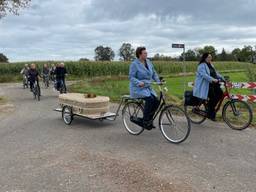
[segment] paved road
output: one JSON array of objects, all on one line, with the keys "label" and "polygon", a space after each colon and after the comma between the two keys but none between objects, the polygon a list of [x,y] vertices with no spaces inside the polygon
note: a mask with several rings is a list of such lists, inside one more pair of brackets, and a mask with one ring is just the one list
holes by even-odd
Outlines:
[{"label": "paved road", "polygon": [[57,107],[57,94],[52,89],[42,90],[43,96],[41,102],[33,101],[31,92],[21,89],[18,84],[1,84],[0,89],[0,95],[5,95],[14,106],[13,111],[9,108],[6,113],[0,110],[0,191],[39,192],[46,192],[65,191],[69,192],[106,191],[208,191],[256,192],[256,129],[247,129],[241,132],[234,131],[222,124],[208,121],[201,126],[193,126],[191,134],[187,141],[179,145],[169,144],[161,135],[160,130],[146,131],[141,136],[131,136],[125,130],[120,119],[115,122],[105,122],[91,121],[79,118],[74,119],[72,126],[67,126],[63,123],[59,113],[54,112],[52,108]]}]

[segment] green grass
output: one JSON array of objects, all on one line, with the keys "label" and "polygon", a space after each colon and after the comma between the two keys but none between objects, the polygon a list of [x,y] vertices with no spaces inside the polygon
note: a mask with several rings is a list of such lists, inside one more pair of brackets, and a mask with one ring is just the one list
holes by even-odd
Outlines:
[{"label": "green grass", "polygon": [[110,97],[112,102],[113,101],[119,101],[121,95],[129,94],[129,82],[126,77],[107,77],[103,78],[97,77],[99,78],[88,79],[77,83],[69,87],[70,91],[74,92],[85,93],[94,93],[97,95],[105,95]]},{"label": "green grass", "polygon": [[21,82],[22,80],[22,76],[20,75],[16,75],[6,74],[2,74],[4,75],[0,75],[0,83],[4,83],[15,82]]},{"label": "green grass", "polygon": [[[100,77],[90,79],[86,79],[83,81],[73,85],[70,88],[71,91],[84,93],[87,92],[92,92],[98,95],[107,95],[114,101],[118,101],[121,95],[129,94],[129,79],[125,76],[121,76],[113,77],[109,76],[104,78]],[[181,100],[183,98],[184,88],[184,81],[185,83],[185,89],[188,90],[193,89],[187,86],[188,82],[193,82],[195,78],[194,74],[193,76],[171,76],[165,77],[166,82],[166,86],[168,89],[168,95],[170,95],[177,99]],[[248,81],[246,73],[239,72],[241,73],[229,73],[223,74],[230,76],[230,79],[234,82],[244,82]],[[231,93],[248,94],[252,94],[252,90],[242,89],[232,89]]]},{"label": "green grass", "polygon": [[[97,95],[109,96],[112,102],[116,102],[120,101],[121,96],[124,95],[129,94],[129,81],[127,76],[117,76],[113,77],[109,76],[104,78],[100,77],[90,79],[86,79],[80,82],[69,87],[69,91],[73,92],[84,93],[94,93]],[[187,77],[179,76],[171,76],[165,77],[166,82],[166,86],[168,89],[167,97],[167,101],[178,105],[182,104],[183,95],[184,91],[184,82],[185,80],[186,90],[193,89],[188,87],[186,83],[194,81],[195,76],[185,76]],[[248,82],[248,75],[244,72],[239,73],[226,73],[223,75],[228,75],[233,82]],[[252,90],[242,89],[232,89],[230,93],[237,94],[243,94],[248,95],[253,94]],[[254,114],[256,114],[256,104],[251,104],[254,110]],[[253,125],[256,125],[256,118],[254,118]],[[155,91],[157,88],[155,85]],[[220,113],[219,115],[220,119]]]}]

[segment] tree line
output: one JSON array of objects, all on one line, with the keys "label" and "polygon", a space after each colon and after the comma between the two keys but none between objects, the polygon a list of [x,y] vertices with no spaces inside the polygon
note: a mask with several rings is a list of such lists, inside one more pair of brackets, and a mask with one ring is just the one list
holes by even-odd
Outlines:
[{"label": "tree line", "polygon": [[[169,56],[158,53],[153,56],[154,57],[149,58],[154,61],[168,61],[172,60],[179,61],[183,60],[184,56],[186,61],[198,61],[203,53],[207,52],[212,54],[214,60],[219,61],[230,61],[247,62],[256,63],[256,47],[249,46],[245,46],[242,48],[236,48],[229,52],[224,49],[219,53],[215,47],[210,45],[208,45],[201,48],[190,49],[180,55],[181,56],[173,57]],[[96,47],[94,51],[96,56],[94,57],[95,61],[112,61],[117,56],[111,47],[105,46],[105,47],[101,45]],[[118,51],[119,61],[132,61],[135,57],[135,50],[130,43],[123,43],[121,47],[120,47]],[[2,53],[0,53],[0,62],[8,62],[8,58]],[[89,61],[89,58],[81,58],[80,61]]]},{"label": "tree line", "polygon": [[[249,45],[246,45],[242,48],[236,48],[234,49],[230,52],[227,51],[223,48],[221,52],[219,54],[218,52],[215,48],[214,46],[206,46],[202,48],[190,49],[185,52],[185,59],[188,61],[197,61],[203,53],[207,52],[211,53],[214,59],[214,60],[221,61],[229,61],[248,62],[255,63],[256,61],[256,45],[253,49],[253,47]],[[182,54],[179,59],[182,59],[184,56],[184,54]]]},{"label": "tree line", "polygon": [[[210,45],[208,45],[201,48],[190,49],[183,53],[177,57],[173,57],[165,55],[158,53],[156,54],[152,57],[149,59],[162,61],[179,60],[183,60],[184,56],[186,61],[198,61],[203,53],[207,52],[212,54],[214,60],[221,61],[231,61],[246,62],[250,62],[255,63],[256,61],[256,45],[255,47],[249,46],[251,45],[246,45],[242,48],[237,48],[233,49],[230,53],[223,48],[221,52],[219,54],[215,47]],[[107,47],[99,46],[95,49],[95,60],[98,61],[109,61],[114,60],[115,56],[115,54],[111,47]],[[130,43],[123,43],[118,52],[119,57],[120,56],[119,60],[126,61],[130,61],[134,59],[135,57],[135,50]]]}]

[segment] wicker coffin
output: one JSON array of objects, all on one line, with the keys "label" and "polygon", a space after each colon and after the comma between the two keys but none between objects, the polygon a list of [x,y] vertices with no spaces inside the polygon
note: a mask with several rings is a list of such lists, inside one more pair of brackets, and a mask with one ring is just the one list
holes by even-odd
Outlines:
[{"label": "wicker coffin", "polygon": [[73,113],[77,114],[86,115],[100,115],[105,113],[109,111],[109,97],[102,96],[98,96],[94,98],[85,98],[84,94],[74,93],[70,93],[66,94],[61,94],[59,97],[59,102],[61,106],[71,106],[73,110]]}]

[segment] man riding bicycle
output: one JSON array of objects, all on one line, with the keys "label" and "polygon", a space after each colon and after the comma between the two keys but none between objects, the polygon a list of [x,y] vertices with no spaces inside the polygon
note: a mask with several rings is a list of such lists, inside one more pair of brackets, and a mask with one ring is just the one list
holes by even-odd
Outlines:
[{"label": "man riding bicycle", "polygon": [[52,64],[50,68],[50,79],[53,83],[55,80],[54,74],[55,75],[54,73],[56,68],[55,64]]},{"label": "man riding bicycle", "polygon": [[47,64],[44,64],[43,71],[42,70],[43,80],[46,85],[46,87],[49,87],[49,82],[50,70]]},{"label": "man riding bicycle", "polygon": [[57,83],[56,87],[59,92],[63,87],[64,91],[65,94],[66,90],[65,77],[67,73],[67,71],[65,67],[64,63],[61,63],[57,65],[54,73],[56,78],[56,83]]},{"label": "man riding bicycle", "polygon": [[23,69],[22,69],[20,73],[23,77],[23,84],[26,86],[28,86],[28,79],[29,65],[27,64],[25,64]]},{"label": "man riding bicycle", "polygon": [[40,90],[39,79],[40,75],[36,68],[36,66],[33,62],[33,64],[31,64],[30,71],[29,69],[28,73],[30,84],[30,89],[32,93],[34,86],[34,84],[36,83],[36,81],[39,89],[39,95],[41,95]]}]

